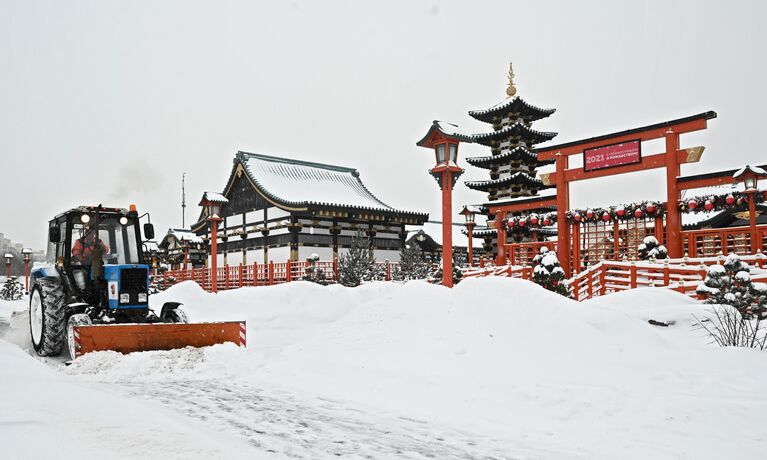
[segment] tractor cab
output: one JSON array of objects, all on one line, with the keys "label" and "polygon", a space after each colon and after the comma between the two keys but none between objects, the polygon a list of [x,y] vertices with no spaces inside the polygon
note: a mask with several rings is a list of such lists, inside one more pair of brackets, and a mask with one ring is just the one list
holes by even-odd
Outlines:
[{"label": "tractor cab", "polygon": [[[55,269],[65,288],[68,303],[84,303],[94,308],[116,310],[148,308],[148,285],[149,267],[144,263],[138,212],[134,209],[81,206],[62,213],[50,221],[47,259],[51,266],[45,271],[36,274],[41,276],[55,275],[49,271]],[[152,224],[145,224],[144,235],[151,239],[154,235]]]}]

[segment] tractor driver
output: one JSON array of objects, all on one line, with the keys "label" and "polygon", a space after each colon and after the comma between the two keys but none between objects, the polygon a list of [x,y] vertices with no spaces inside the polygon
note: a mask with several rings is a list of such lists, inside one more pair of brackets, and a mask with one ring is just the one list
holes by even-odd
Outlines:
[{"label": "tractor driver", "polygon": [[95,230],[87,233],[81,238],[77,239],[72,249],[72,257],[75,262],[79,262],[81,265],[90,266],[94,255],[96,252],[101,258],[105,254],[109,254],[109,247],[100,238],[97,247],[95,235],[96,231]]}]

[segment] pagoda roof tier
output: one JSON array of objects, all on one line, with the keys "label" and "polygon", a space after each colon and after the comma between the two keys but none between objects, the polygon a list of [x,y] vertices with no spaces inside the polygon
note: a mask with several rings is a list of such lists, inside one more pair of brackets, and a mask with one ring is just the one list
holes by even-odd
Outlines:
[{"label": "pagoda roof tier", "polygon": [[532,129],[520,122],[516,122],[499,130],[487,133],[476,134],[471,136],[475,142],[487,146],[491,146],[493,142],[504,140],[511,137],[518,137],[522,139],[530,141],[535,144],[553,139],[558,134],[554,132],[543,132]]},{"label": "pagoda roof tier", "polygon": [[538,160],[537,155],[523,146],[520,146],[497,155],[484,156],[480,157],[466,158],[466,161],[473,166],[485,169],[490,169],[495,165],[508,163],[509,161],[520,160],[534,163],[538,166],[553,164],[555,160],[548,160],[544,161]]},{"label": "pagoda roof tier", "polygon": [[513,98],[509,98],[501,102],[486,110],[477,110],[468,112],[470,116],[480,121],[488,123],[493,123],[498,119],[503,118],[508,113],[517,113],[524,117],[529,121],[539,120],[547,117],[554,113],[557,109],[546,109],[537,107],[529,104],[518,96]]},{"label": "pagoda roof tier", "polygon": [[528,187],[539,189],[545,189],[553,186],[545,186],[541,180],[534,178],[523,172],[518,172],[507,177],[500,179],[484,181],[465,181],[466,186],[475,190],[485,191],[502,188],[511,185],[522,185]]}]

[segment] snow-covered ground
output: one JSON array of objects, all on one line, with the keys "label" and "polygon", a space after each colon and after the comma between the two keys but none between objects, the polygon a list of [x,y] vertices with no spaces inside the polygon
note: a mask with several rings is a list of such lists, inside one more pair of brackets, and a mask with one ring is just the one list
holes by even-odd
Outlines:
[{"label": "snow-covered ground", "polygon": [[[355,289],[299,283],[209,294],[186,282],[152,298],[155,305],[171,299],[183,301],[193,321],[248,320],[248,349],[226,344],[208,348],[131,354],[93,353],[65,368],[60,360],[41,360],[19,351],[30,349],[23,316],[15,316],[5,334],[6,343],[0,342],[0,362],[14,377],[1,379],[0,457],[30,444],[19,441],[50,432],[55,439],[66,437],[59,452],[74,459],[98,452],[116,452],[124,457],[147,458],[148,451],[162,457],[171,444],[183,442],[184,449],[196,449],[215,458],[233,458],[232,453],[280,458],[342,458],[677,459],[758,459],[766,456],[767,436],[763,435],[767,398],[759,389],[767,379],[764,353],[752,350],[715,348],[693,325],[693,314],[704,314],[704,307],[689,298],[661,288],[647,288],[611,295],[578,304],[519,279],[486,278],[465,280],[452,290],[419,282],[370,284]],[[73,441],[83,427],[93,423],[142,434],[147,441],[111,439],[99,445],[99,430]],[[0,304],[0,324],[7,312],[24,304]],[[650,326],[648,319],[676,322],[670,327]],[[64,431],[54,427],[73,419]],[[167,451],[182,458],[189,451]]]}]

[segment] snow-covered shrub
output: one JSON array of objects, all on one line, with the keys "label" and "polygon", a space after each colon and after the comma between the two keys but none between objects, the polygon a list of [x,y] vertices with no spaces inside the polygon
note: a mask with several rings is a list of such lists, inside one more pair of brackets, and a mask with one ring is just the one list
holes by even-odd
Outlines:
[{"label": "snow-covered shrub", "polygon": [[8,277],[0,290],[0,299],[8,301],[13,301],[21,299],[23,295],[23,285],[17,281],[16,277]]},{"label": "snow-covered shrub", "polygon": [[[454,286],[462,280],[463,274],[460,268],[460,264],[461,256],[457,256],[457,254],[454,247],[452,259],[452,281]],[[443,281],[443,269],[441,261],[439,267],[434,271],[430,275],[428,279],[432,283],[437,284],[441,284]]]},{"label": "snow-covered shrub", "polygon": [[667,248],[663,245],[659,244],[658,240],[653,236],[646,236],[643,241],[638,247],[638,257],[642,260],[649,260],[654,259],[656,260],[669,258]]},{"label": "snow-covered shrub", "polygon": [[565,273],[561,266],[555,253],[550,251],[544,246],[539,251],[533,260],[534,267],[533,272],[533,281],[547,289],[567,297],[571,296],[570,288],[565,279]]},{"label": "snow-covered shrub", "polygon": [[697,321],[698,327],[709,335],[713,342],[723,347],[731,346],[753,348],[764,350],[767,346],[767,332],[762,326],[762,322],[759,318],[753,319],[746,318],[738,309],[726,304],[712,306],[709,315]]},{"label": "snow-covered shrub", "polygon": [[707,276],[697,287],[696,292],[705,297],[707,304],[729,305],[737,310],[746,320],[754,318],[759,320],[767,318],[767,286],[763,283],[753,283],[751,278],[749,265],[741,260],[736,254],[730,254],[726,259],[723,265],[714,265],[708,268]]},{"label": "snow-covered shrub", "polygon": [[307,257],[307,265],[304,270],[304,273],[301,279],[305,281],[313,282],[319,284],[325,285],[329,284],[324,271],[318,264],[320,258],[318,254],[314,253]]},{"label": "snow-covered shrub", "polygon": [[377,266],[369,248],[369,239],[363,236],[361,231],[357,231],[354,237],[349,251],[340,257],[338,262],[339,278],[340,284],[351,287],[359,286],[364,281],[381,280],[385,278],[385,270]]},{"label": "snow-covered shrub", "polygon": [[423,252],[417,244],[412,244],[407,246],[400,251],[400,260],[399,265],[395,267],[392,275],[393,279],[403,281],[409,280],[424,279],[428,278],[430,270],[430,265]]}]

